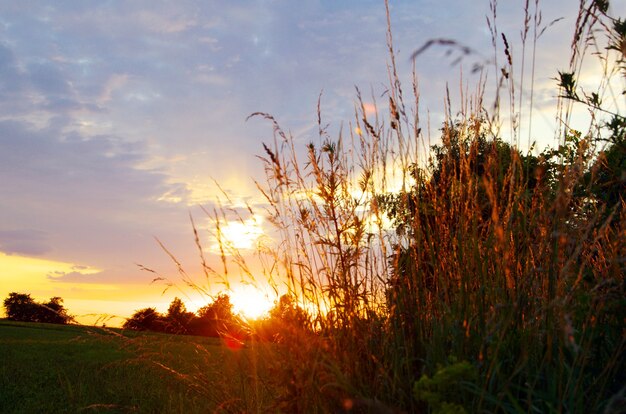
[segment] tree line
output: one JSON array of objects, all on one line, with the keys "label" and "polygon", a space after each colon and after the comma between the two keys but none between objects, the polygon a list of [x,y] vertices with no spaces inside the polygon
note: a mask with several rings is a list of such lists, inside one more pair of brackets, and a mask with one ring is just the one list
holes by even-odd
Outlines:
[{"label": "tree line", "polygon": [[[233,307],[228,294],[219,294],[213,301],[193,312],[188,311],[184,302],[176,296],[171,303],[166,313],[159,313],[154,306],[138,310],[124,322],[123,329],[138,331],[147,331],[171,334],[193,335],[211,337],[229,337],[241,340],[252,338],[279,342],[296,329],[307,329],[309,317],[290,295],[283,295],[265,317],[254,321],[247,321],[233,312]],[[4,307],[8,320],[26,322],[65,324],[71,323],[74,319],[63,305],[63,298],[54,296],[47,302],[36,302],[29,294],[12,292],[4,300]]]},{"label": "tree line", "polygon": [[194,313],[188,311],[183,301],[179,297],[174,298],[165,314],[159,313],[155,307],[144,308],[136,311],[123,325],[124,329],[140,331],[149,331],[176,334],[186,334],[216,337],[227,333],[231,335],[240,337],[244,334],[243,321],[233,313],[229,295],[221,294],[216,297],[214,301],[200,308]]},{"label": "tree line", "polygon": [[233,312],[233,307],[228,294],[219,294],[212,302],[198,309],[195,313],[188,311],[183,301],[179,297],[174,298],[165,314],[159,313],[154,306],[138,310],[124,323],[123,328],[138,331],[148,331],[172,334],[194,335],[212,337],[229,337],[241,340],[254,338],[260,340],[274,341],[279,342],[296,329],[307,329],[309,317],[290,295],[282,295],[265,317],[252,321],[247,321]]}]

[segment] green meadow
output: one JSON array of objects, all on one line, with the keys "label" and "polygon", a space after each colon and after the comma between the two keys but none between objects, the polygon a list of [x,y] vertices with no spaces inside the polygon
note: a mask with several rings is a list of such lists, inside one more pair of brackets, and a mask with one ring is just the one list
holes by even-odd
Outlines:
[{"label": "green meadow", "polygon": [[0,321],[0,413],[117,413],[121,412],[162,413],[244,412],[271,400],[267,389],[259,389],[259,365],[255,360],[260,351],[248,349],[231,349],[218,339],[147,333],[130,333],[119,330],[69,325],[59,325]]}]

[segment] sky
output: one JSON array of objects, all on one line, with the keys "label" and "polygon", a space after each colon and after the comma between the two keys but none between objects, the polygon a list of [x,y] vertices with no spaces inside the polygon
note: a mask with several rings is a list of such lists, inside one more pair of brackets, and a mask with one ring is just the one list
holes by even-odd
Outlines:
[{"label": "sky", "polygon": [[[159,245],[157,238],[184,265],[196,270],[199,261],[189,217],[190,213],[203,233],[210,222],[201,208],[211,211],[219,201],[228,207],[263,206],[253,181],[262,175],[262,143],[272,141],[272,125],[257,118],[246,120],[253,111],[270,113],[303,145],[316,138],[317,100],[322,92],[321,106],[325,121],[337,128],[354,118],[355,86],[380,98],[387,84],[386,15],[383,0],[314,1],[268,0],[228,1],[26,1],[0,1],[0,297],[14,291],[28,293],[40,301],[60,295],[71,313],[87,324],[100,314],[128,316],[136,309],[154,305],[163,312],[174,295],[192,297],[190,289],[174,287],[163,294],[164,283],[150,283],[156,275],[140,269],[138,263],[155,270],[165,277],[177,279],[176,266]],[[489,1],[446,0],[391,0],[391,20],[400,76],[409,82],[412,53],[433,37],[455,39],[488,57],[493,52],[485,18],[489,11]],[[541,1],[544,22],[563,17],[539,41],[535,104],[538,112],[555,107],[555,72],[566,64],[578,0]],[[461,67],[451,65],[451,58],[435,48],[421,54],[416,63],[424,110],[435,123],[441,119],[446,81],[457,85]],[[498,26],[516,45],[523,17],[523,1],[510,0],[498,8]],[[232,234],[247,232],[248,243],[263,234],[263,216],[245,226],[231,225]],[[545,111],[535,129],[555,116]],[[209,254],[209,260],[218,263],[217,256]]]}]

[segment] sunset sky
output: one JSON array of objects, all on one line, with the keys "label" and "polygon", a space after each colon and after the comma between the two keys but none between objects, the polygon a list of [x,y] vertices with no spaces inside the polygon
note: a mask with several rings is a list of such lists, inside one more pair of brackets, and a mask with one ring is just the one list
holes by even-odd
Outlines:
[{"label": "sunset sky", "polygon": [[[321,91],[324,120],[337,128],[354,117],[355,84],[368,96],[382,96],[387,82],[386,20],[383,0],[317,1],[266,0],[250,1],[5,1],[0,3],[0,265],[0,295],[4,298],[11,291],[30,293],[38,301],[61,295],[70,312],[89,322],[88,314],[130,315],[134,309],[155,305],[163,312],[173,296],[193,295],[184,287],[163,293],[163,283],[150,283],[154,275],[139,269],[138,262],[176,280],[176,266],[157,244],[156,237],[192,272],[199,262],[189,218],[190,212],[205,235],[208,221],[200,206],[212,212],[220,193],[214,180],[226,191],[236,209],[247,203],[263,210],[253,179],[261,177],[261,143],[272,141],[272,127],[265,121],[245,118],[255,110],[270,113],[303,144],[316,139],[316,104]],[[448,0],[391,1],[393,33],[400,69],[409,86],[410,54],[431,38],[454,38],[489,57],[493,50],[484,17],[489,13],[489,1]],[[540,41],[535,106],[547,112],[536,121],[538,131],[554,118],[555,75],[566,64],[578,0],[542,1],[544,22],[563,17]],[[432,49],[420,56],[415,64],[420,79],[424,117],[429,110],[434,130],[440,119],[446,80],[457,86],[460,66],[453,66],[442,50]],[[523,17],[523,1],[502,1],[497,29],[518,40]],[[266,223],[260,215],[255,222],[228,227],[232,234],[247,232],[251,240],[261,236]],[[552,136],[537,137],[541,147],[551,143]],[[219,268],[218,257],[209,253],[211,264]]]}]

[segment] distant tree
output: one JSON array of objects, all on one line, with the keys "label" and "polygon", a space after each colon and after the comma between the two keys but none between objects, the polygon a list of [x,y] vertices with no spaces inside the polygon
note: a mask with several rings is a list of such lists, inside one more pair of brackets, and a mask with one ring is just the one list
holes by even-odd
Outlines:
[{"label": "distant tree", "polygon": [[63,299],[59,297],[52,297],[48,303],[38,303],[33,300],[29,294],[25,294],[13,292],[4,300],[4,306],[8,319],[17,321],[50,323],[61,324],[67,324],[72,318],[62,304]]},{"label": "distant tree", "polygon": [[52,297],[49,302],[38,305],[39,322],[62,324],[67,324],[71,320],[71,316],[67,312],[67,311],[62,304],[64,300],[60,297]]},{"label": "distant tree", "polygon": [[164,319],[166,331],[170,333],[183,334],[188,333],[190,321],[194,318],[193,312],[188,312],[185,305],[180,298],[176,297],[171,303],[168,309],[168,311]]},{"label": "distant tree", "polygon": [[299,326],[303,326],[307,324],[309,320],[309,316],[303,308],[299,306],[293,296],[288,294],[286,294],[281,296],[278,302],[276,302],[274,307],[269,312],[271,318],[280,320],[284,323]]},{"label": "distant tree", "polygon": [[124,329],[127,329],[139,331],[151,331],[160,332],[164,331],[164,325],[163,316],[153,308],[145,308],[135,312],[131,317],[127,319],[123,326]]},{"label": "distant tree", "polygon": [[190,333],[198,335],[215,337],[228,336],[243,339],[248,335],[245,323],[233,314],[232,308],[233,308],[229,295],[225,294],[219,294],[213,302],[199,309],[196,313],[197,316],[190,322]]},{"label": "distant tree", "polygon": [[138,310],[124,323],[123,327],[130,330],[164,332],[174,334],[186,334],[217,337],[228,337],[240,340],[248,337],[248,330],[245,323],[233,314],[229,295],[219,294],[213,302],[199,309],[196,314],[188,311],[180,298],[176,297],[171,303],[166,314],[161,314],[153,307]]},{"label": "distant tree", "polygon": [[230,300],[229,295],[225,294],[219,294],[213,302],[201,308],[197,311],[197,315],[201,318],[213,319],[225,321],[231,320],[235,317],[232,311],[233,306]]},{"label": "distant tree", "polygon": [[24,294],[13,292],[12,291],[4,301],[4,306],[6,313],[8,319],[16,321],[31,321],[35,318],[37,303],[31,298],[30,294]]},{"label": "distant tree", "polygon": [[304,309],[300,307],[292,295],[286,294],[281,296],[279,300],[275,302],[274,306],[269,312],[268,317],[255,323],[254,328],[255,333],[260,339],[270,341],[281,342],[304,331],[308,331],[310,326],[310,317]]}]

